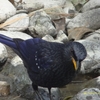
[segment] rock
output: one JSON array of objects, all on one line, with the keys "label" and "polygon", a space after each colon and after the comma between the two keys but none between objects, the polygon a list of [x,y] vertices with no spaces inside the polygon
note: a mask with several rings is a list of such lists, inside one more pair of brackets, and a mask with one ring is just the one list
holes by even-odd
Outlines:
[{"label": "rock", "polygon": [[71,96],[72,97],[73,97],[79,92],[86,88],[94,88],[92,87],[100,89],[100,76],[97,77],[92,79],[91,78],[89,75],[79,74],[77,76],[70,84],[66,85],[66,87],[60,88],[60,91],[63,98],[66,98],[62,100],[71,100],[69,99],[67,98]]},{"label": "rock", "polygon": [[[9,85],[7,85],[11,94],[12,93],[17,89],[14,87],[13,79],[10,77],[6,75],[8,74],[3,75],[1,70],[0,75],[0,81],[5,82]],[[9,87],[10,84],[10,89]],[[8,94],[9,94],[9,93],[8,92]],[[1,100],[1,97],[0,99]]]},{"label": "rock", "polygon": [[92,42],[100,43],[100,33],[97,31],[90,33],[86,35],[84,39],[87,40],[94,41]]},{"label": "rock", "polygon": [[23,31],[27,29],[29,25],[29,18],[27,14],[23,13],[19,14],[14,15],[16,16],[11,17],[4,22],[6,23],[10,23],[10,24],[2,28],[5,30],[10,31]]},{"label": "rock", "polygon": [[68,41],[68,37],[67,36],[61,29],[57,35],[56,40],[58,40],[58,41],[66,43]]},{"label": "rock", "polygon": [[14,0],[14,4],[17,8],[20,7],[21,8],[23,4],[30,5],[32,7],[33,4],[35,3],[39,3],[44,5],[44,9],[45,8],[51,7],[49,8],[54,7],[60,5],[60,6],[65,4],[66,0],[51,0],[53,1],[47,0],[21,0],[23,1],[18,0]]},{"label": "rock", "polygon": [[[86,59],[82,62],[81,71],[81,72],[85,74],[86,73],[91,73],[100,74],[100,69],[99,71],[100,67],[100,62],[99,64],[100,60],[100,55],[99,57],[100,51],[100,45],[99,44],[100,42],[96,42],[99,41],[98,38],[98,36],[96,41],[90,40],[92,39],[88,40],[90,39],[86,40],[82,40],[78,41],[78,42],[82,43],[85,47],[87,51],[87,55]],[[99,36],[100,38],[100,35]]]},{"label": "rock", "polygon": [[89,0],[70,0],[68,1],[73,1],[71,2],[75,5],[80,4],[84,4]]},{"label": "rock", "polygon": [[0,81],[0,96],[6,96],[10,94],[10,85],[6,82],[4,81]]},{"label": "rock", "polygon": [[16,8],[7,0],[0,0],[0,23],[4,21],[8,18],[12,16],[16,13]]},{"label": "rock", "polygon": [[94,32],[100,33],[100,29],[99,29]]},{"label": "rock", "polygon": [[24,40],[32,38],[31,36],[25,33],[21,32],[16,32],[4,31],[0,31],[0,34],[2,34],[12,38],[20,38]]},{"label": "rock", "polygon": [[54,38],[50,35],[46,35],[41,39],[51,42],[55,41],[54,40]]},{"label": "rock", "polygon": [[92,87],[100,89],[100,76],[97,77],[85,82],[86,83],[81,84],[81,87],[84,88],[92,88]]},{"label": "rock", "polygon": [[18,10],[17,9],[16,14],[24,13],[28,14],[29,12],[26,10]]},{"label": "rock", "polygon": [[35,3],[30,3],[22,4],[22,9],[24,9],[28,11],[29,12],[41,9],[45,6],[41,3],[37,2]]},{"label": "rock", "polygon": [[86,88],[84,89],[77,94],[74,98],[70,99],[71,100],[100,100],[100,90],[97,88]]},{"label": "rock", "polygon": [[50,16],[52,20],[57,20],[63,18],[63,14],[65,14],[66,15],[64,11],[61,6],[57,6],[52,8],[46,9],[43,10]]},{"label": "rock", "polygon": [[46,35],[48,35],[55,36],[56,34],[56,30],[54,26],[52,24],[50,17],[43,11],[39,12],[36,12],[30,19],[30,24],[29,31],[32,33],[30,34],[34,36],[32,37],[42,37]]},{"label": "rock", "polygon": [[11,61],[11,64],[15,67],[19,65],[22,65],[23,63],[23,62],[19,56],[15,56]]},{"label": "rock", "polygon": [[71,20],[70,21],[67,27],[68,28],[82,27],[87,27],[93,29],[98,29],[100,27],[100,23],[98,23],[100,20],[100,16],[99,18],[100,12],[100,8],[96,9],[95,9],[82,13],[79,14]]},{"label": "rock", "polygon": [[28,99],[22,98],[20,97],[22,96],[20,96],[16,94],[17,95],[13,94],[5,97],[2,96],[1,98],[0,96],[0,100],[26,100]]},{"label": "rock", "polygon": [[100,1],[98,0],[90,0],[83,6],[82,11],[83,12],[85,12],[89,10],[100,8]]},{"label": "rock", "polygon": [[7,75],[8,78],[9,76],[12,80],[12,83],[9,84],[13,85],[11,87],[11,92],[12,94],[15,90],[16,92],[20,90],[27,84],[31,84],[31,82],[29,78],[26,70],[23,64],[21,59],[17,56],[18,57],[14,56],[16,57],[13,57],[13,60],[12,58],[10,62],[10,59],[6,66],[4,66],[2,71],[1,72],[2,75]]},{"label": "rock", "polygon": [[29,0],[29,3],[21,3],[18,7],[17,5],[17,9],[21,9],[25,10],[29,12],[41,9],[45,6],[41,3],[39,2],[32,2],[34,1],[30,2]]},{"label": "rock", "polygon": [[75,13],[75,8],[71,1],[68,1],[66,0],[66,3],[64,5],[64,12],[68,14],[70,11],[71,10],[73,10]]},{"label": "rock", "polygon": [[66,2],[66,0],[51,0],[53,1],[47,0],[40,0],[38,1],[44,4],[44,8],[49,8],[57,6],[61,6],[65,4]]},{"label": "rock", "polygon": [[16,8],[16,9],[20,10],[24,9],[22,10],[27,10],[29,12],[36,10],[38,10],[44,7],[45,6],[41,3],[36,1],[30,0],[31,1],[27,0],[20,0],[22,1],[18,0],[13,0],[13,3],[12,0],[10,0]]}]

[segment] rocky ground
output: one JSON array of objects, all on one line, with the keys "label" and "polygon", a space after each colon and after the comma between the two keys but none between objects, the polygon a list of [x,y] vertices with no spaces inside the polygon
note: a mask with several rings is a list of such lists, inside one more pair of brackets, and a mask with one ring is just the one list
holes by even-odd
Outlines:
[{"label": "rocky ground", "polygon": [[[82,62],[81,70],[74,81],[65,87],[59,88],[53,88],[52,91],[52,96],[54,100],[69,100],[67,99],[74,100],[100,100],[100,46],[100,0],[51,0],[53,1],[47,0],[1,0],[0,5],[0,34],[3,34],[13,38],[20,38],[25,40],[31,38],[39,37],[45,40],[53,42],[58,42],[65,43],[70,40],[78,41],[84,45],[87,51],[87,55],[86,59]],[[25,68],[21,59],[8,47],[0,43],[0,63],[5,61],[7,58],[7,61],[3,68],[0,68],[0,100],[37,100],[35,96],[31,86],[31,82],[28,76]],[[48,94],[46,89],[40,87],[39,90],[45,99],[45,100],[49,100]]]}]

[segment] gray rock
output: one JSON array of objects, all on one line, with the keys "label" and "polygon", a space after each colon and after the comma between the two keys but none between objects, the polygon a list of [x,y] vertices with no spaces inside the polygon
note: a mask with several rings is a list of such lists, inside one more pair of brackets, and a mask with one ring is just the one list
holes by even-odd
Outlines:
[{"label": "gray rock", "polygon": [[22,0],[22,4],[21,2],[18,6],[17,4],[17,9],[21,9],[25,10],[29,12],[33,11],[38,10],[44,7],[44,5],[42,3],[38,2],[33,2],[34,0],[31,2],[30,0],[28,4],[28,2],[24,3],[23,2]]},{"label": "gray rock", "polygon": [[0,96],[8,96],[10,93],[10,85],[5,81],[0,81]]},{"label": "gray rock", "polygon": [[60,5],[60,6],[65,4],[66,0],[51,0],[53,1],[47,0],[24,0],[22,1],[14,0],[14,4],[15,4],[17,8],[22,6],[22,4],[30,4],[31,6],[35,3],[39,3],[43,4],[45,8],[52,7],[54,7]]},{"label": "gray rock", "polygon": [[46,35],[41,39],[51,42],[55,41],[54,40],[54,38],[50,35]]},{"label": "gray rock", "polygon": [[98,0],[90,0],[83,6],[82,11],[83,12],[85,12],[89,10],[100,8],[100,1]]},{"label": "gray rock", "polygon": [[85,82],[86,83],[81,84],[81,87],[84,88],[92,88],[92,87],[100,89],[100,76],[97,77],[92,79]]},{"label": "gray rock", "polygon": [[100,69],[99,71],[100,67],[100,45],[99,44],[100,42],[96,42],[99,41],[97,36],[97,40],[89,39],[91,40],[87,39],[89,40],[83,40],[77,41],[81,43],[85,46],[85,47],[87,51],[87,55],[86,59],[82,62],[81,71],[83,73],[100,73]]},{"label": "gray rock", "polygon": [[7,0],[0,0],[0,22],[2,22],[8,18],[12,16],[16,13],[16,8]]},{"label": "gray rock", "polygon": [[61,6],[55,6],[57,7],[53,7],[48,9],[44,9],[45,12],[49,15],[52,20],[57,20],[63,18],[63,14],[65,14],[66,15],[64,11]]},{"label": "gray rock", "polygon": [[26,84],[31,84],[31,82],[29,78],[26,70],[20,58],[15,56],[12,60],[11,58],[11,62],[9,59],[9,62],[5,65],[7,66],[4,66],[2,71],[1,74],[4,75],[8,75],[6,76],[12,79],[11,85],[10,83],[11,87],[11,93],[13,93],[13,92],[21,90]]},{"label": "gray rock", "polygon": [[55,36],[56,34],[56,30],[54,26],[52,24],[50,17],[43,11],[39,12],[36,12],[30,19],[30,25],[29,29],[31,33],[31,35],[33,35],[35,37],[42,37],[46,35],[48,35]]},{"label": "gray rock", "polygon": [[98,29],[100,26],[100,22],[99,24],[100,19],[99,14],[100,16],[100,8],[96,9],[95,9],[82,13],[79,14],[71,20],[70,21],[67,27],[68,28],[83,27],[81,26],[85,27],[88,27],[92,29]]},{"label": "gray rock", "polygon": [[29,25],[29,18],[27,14],[23,13],[19,14],[14,15],[16,16],[11,17],[5,21],[5,23],[12,22],[11,24],[4,27],[3,29],[9,31],[23,31],[27,29]]},{"label": "gray rock", "polygon": [[60,30],[57,35],[56,40],[60,41],[61,42],[67,42],[68,40],[68,38],[66,34],[61,30]]},{"label": "gray rock", "polygon": [[94,32],[100,33],[100,29],[99,29]]},{"label": "gray rock", "polygon": [[66,0],[51,0],[53,1],[47,0],[40,0],[38,1],[44,4],[44,8],[46,8],[50,7],[51,9],[51,7],[60,6],[64,5],[66,2]]},{"label": "gray rock", "polygon": [[71,2],[75,5],[80,4],[84,4],[89,0],[69,0],[67,1],[73,1]]},{"label": "gray rock", "polygon": [[[46,35],[41,39],[51,42],[56,42],[61,43],[66,42],[66,38],[65,35],[62,34],[59,34],[57,38],[58,39],[54,39],[51,35]],[[62,40],[59,36],[61,35],[62,36]]]},{"label": "gray rock", "polygon": [[13,65],[15,67],[19,65],[22,65],[23,63],[23,62],[19,56],[15,56],[11,61],[11,65]]},{"label": "gray rock", "polygon": [[66,0],[66,3],[64,4],[65,8],[64,6],[64,12],[68,14],[70,10],[76,11],[75,10],[75,8],[71,1],[68,1]]},{"label": "gray rock", "polygon": [[[14,86],[13,81],[13,79],[5,74],[4,76],[1,71],[0,73],[0,81],[6,81],[10,86],[10,93],[14,92],[16,89]],[[1,100],[1,97],[0,99]]]},{"label": "gray rock", "polygon": [[98,31],[94,31],[96,32],[89,33],[85,38],[85,40],[88,40],[93,41],[97,43],[100,43],[100,32]]},{"label": "gray rock", "polygon": [[77,94],[74,98],[70,99],[71,100],[100,100],[100,90],[97,88],[86,88],[84,89]]},{"label": "gray rock", "polygon": [[32,38],[31,36],[25,33],[21,32],[16,32],[4,31],[0,31],[0,34],[2,34],[12,38],[20,38],[24,40]]}]

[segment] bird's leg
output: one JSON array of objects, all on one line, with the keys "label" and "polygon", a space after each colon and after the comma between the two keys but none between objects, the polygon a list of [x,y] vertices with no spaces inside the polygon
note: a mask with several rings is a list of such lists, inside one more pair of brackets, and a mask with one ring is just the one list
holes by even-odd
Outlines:
[{"label": "bird's leg", "polygon": [[49,94],[50,100],[53,100],[51,94],[51,88],[48,88],[49,92]]},{"label": "bird's leg", "polygon": [[35,93],[39,99],[40,100],[44,100],[42,96],[39,94],[38,90],[38,86],[33,84],[32,82],[32,86],[33,88]]}]

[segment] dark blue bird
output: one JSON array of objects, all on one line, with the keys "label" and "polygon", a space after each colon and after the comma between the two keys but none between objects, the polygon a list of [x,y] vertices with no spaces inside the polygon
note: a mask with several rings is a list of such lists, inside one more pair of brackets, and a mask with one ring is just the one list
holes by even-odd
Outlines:
[{"label": "dark blue bird", "polygon": [[61,87],[67,84],[72,81],[72,80],[80,69],[81,65],[81,61],[85,59],[86,55],[87,55],[85,47],[80,43],[76,42],[69,42],[65,44],[53,42],[48,42],[39,38],[30,39],[24,40],[16,38],[13,39],[11,38],[0,34],[0,42],[4,44],[5,44],[13,49],[15,53],[19,55],[19,56],[23,61],[24,65],[26,68],[29,76],[32,82],[32,86],[36,93],[39,95],[38,92],[38,86],[47,87],[49,91],[49,94],[51,94],[51,93],[50,89],[53,87]]}]

